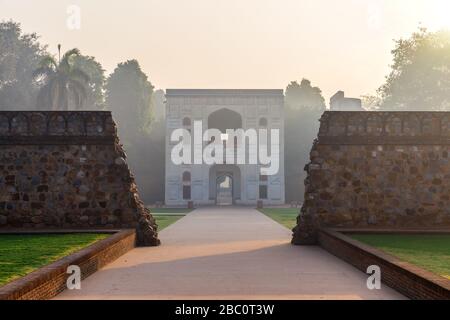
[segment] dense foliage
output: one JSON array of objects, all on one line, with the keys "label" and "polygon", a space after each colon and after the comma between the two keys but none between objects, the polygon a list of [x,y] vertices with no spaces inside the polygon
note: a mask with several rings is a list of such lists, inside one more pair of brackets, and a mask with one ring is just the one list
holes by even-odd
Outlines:
[{"label": "dense foliage", "polygon": [[0,22],[0,110],[31,110],[35,108],[38,90],[38,86],[33,80],[33,71],[37,68],[40,61],[46,54],[46,47],[41,45],[38,41],[39,37],[35,34],[23,34],[20,24],[10,21],[7,22]]},{"label": "dense foliage", "polygon": [[43,110],[49,108],[52,110],[67,110],[74,109],[78,110],[82,108],[88,96],[88,84],[90,80],[88,75],[74,64],[74,59],[81,55],[79,50],[75,48],[66,52],[61,59],[56,60],[53,56],[47,55],[42,58],[37,69],[34,71],[33,76],[36,82],[40,84],[40,89],[37,100],[37,108]]},{"label": "dense foliage", "polygon": [[312,86],[309,80],[303,79],[299,85],[297,82],[292,82],[286,87],[285,110],[285,179],[286,201],[302,201],[304,194],[304,181],[306,174],[303,167],[309,162],[309,154],[314,140],[317,136],[319,125],[319,119],[321,115],[325,110],[325,102],[320,89]]},{"label": "dense foliage", "polygon": [[393,59],[392,70],[386,79],[386,83],[378,90],[381,100],[381,105],[383,109],[391,110],[393,109],[404,110],[450,110],[450,31],[429,32],[425,29],[421,28],[408,39],[401,39],[397,41],[394,50],[392,51]]}]

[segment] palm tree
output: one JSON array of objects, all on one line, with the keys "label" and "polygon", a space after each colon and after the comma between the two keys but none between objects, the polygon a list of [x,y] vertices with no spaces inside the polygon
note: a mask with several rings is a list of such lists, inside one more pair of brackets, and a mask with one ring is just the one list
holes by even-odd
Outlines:
[{"label": "palm tree", "polygon": [[78,68],[74,67],[73,62],[73,58],[80,56],[80,51],[76,48],[68,51],[63,55],[62,60],[60,52],[61,46],[58,44],[59,58],[57,62],[53,56],[48,55],[42,58],[38,67],[34,72],[33,77],[42,86],[39,93],[37,103],[39,108],[50,106],[52,110],[69,110],[69,102],[73,102],[76,109],[81,109],[87,97],[87,87],[90,81],[89,77],[85,72]]}]

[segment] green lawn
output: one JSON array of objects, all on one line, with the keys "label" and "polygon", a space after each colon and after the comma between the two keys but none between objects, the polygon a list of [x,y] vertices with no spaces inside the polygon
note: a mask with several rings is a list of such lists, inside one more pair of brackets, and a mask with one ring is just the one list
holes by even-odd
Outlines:
[{"label": "green lawn", "polygon": [[185,216],[183,215],[166,215],[154,214],[153,216],[155,219],[158,226],[158,231],[160,231],[172,224],[174,223],[183,217]]},{"label": "green lawn", "polygon": [[301,208],[263,208],[265,209],[260,209],[259,211],[265,214],[277,222],[286,227],[290,229],[294,228],[296,224],[296,219],[299,213],[300,209]]},{"label": "green lawn", "polygon": [[383,235],[355,234],[350,236],[355,239],[374,247],[380,249],[405,261],[450,279],[450,235]]},{"label": "green lawn", "polygon": [[46,234],[41,235],[0,235],[0,286],[5,284],[10,281],[25,275],[39,268],[66,256],[109,236],[108,234]]}]

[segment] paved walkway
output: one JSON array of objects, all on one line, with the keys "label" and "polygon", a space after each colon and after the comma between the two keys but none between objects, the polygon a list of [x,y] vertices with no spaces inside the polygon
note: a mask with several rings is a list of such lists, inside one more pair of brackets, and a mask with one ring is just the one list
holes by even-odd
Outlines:
[{"label": "paved walkway", "polygon": [[382,290],[369,291],[366,287],[366,275],[318,247],[296,247],[289,244],[291,235],[290,231],[254,209],[246,208],[222,207],[220,208],[204,208],[196,210],[161,232],[162,246],[151,248],[136,248],[82,282],[82,289],[78,291],[66,291],[56,298],[63,299],[395,299],[403,297],[384,285]]}]

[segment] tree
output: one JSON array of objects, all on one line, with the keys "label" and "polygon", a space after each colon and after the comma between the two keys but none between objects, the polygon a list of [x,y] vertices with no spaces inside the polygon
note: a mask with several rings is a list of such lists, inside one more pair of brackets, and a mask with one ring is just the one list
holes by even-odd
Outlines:
[{"label": "tree", "polygon": [[136,182],[138,186],[141,199],[147,204],[164,201],[165,193],[165,139],[166,135],[165,128],[165,119],[163,118],[153,122],[150,131],[148,135],[142,135],[142,138],[135,140],[132,145],[126,148],[128,160],[131,169],[135,174]]},{"label": "tree", "polygon": [[74,67],[79,69],[88,75],[89,79],[87,90],[87,95],[85,105],[85,109],[90,110],[101,110],[105,109],[105,97],[104,90],[106,78],[105,77],[105,71],[100,63],[96,61],[94,57],[90,56],[79,55],[74,57],[73,63]]},{"label": "tree", "polygon": [[[82,70],[74,66],[74,58],[80,56],[80,51],[77,49],[71,49],[65,53],[58,63],[53,56],[48,55],[43,58],[34,73],[34,78],[41,86],[37,101],[38,108],[46,108],[51,107],[52,110],[68,110],[72,101],[75,109],[81,109],[87,97],[87,89],[89,82],[89,76]],[[60,51],[60,44],[58,48]]]},{"label": "tree", "polygon": [[152,119],[152,102],[153,86],[148,80],[147,76],[140,68],[138,61],[134,60],[130,60],[119,64],[112,74],[108,78],[106,86],[106,102],[107,108],[113,112],[113,116],[117,120],[120,133],[125,140],[125,144],[131,145],[140,136],[149,132]]},{"label": "tree", "polygon": [[323,110],[325,107],[325,101],[322,95],[320,88],[316,87],[312,87],[311,82],[306,79],[302,79],[301,84],[296,81],[291,82],[286,89],[286,105],[292,109],[300,109],[304,110],[309,109],[314,109]]},{"label": "tree", "polygon": [[152,113],[153,87],[147,76],[141,69],[137,60],[130,60],[119,64],[107,80],[106,87],[106,108],[111,110],[118,127],[120,138],[124,145],[131,170],[135,174],[136,180],[142,199],[147,203],[164,199],[165,133],[163,119],[152,124]]},{"label": "tree", "polygon": [[309,161],[309,156],[313,141],[317,138],[319,126],[319,120],[326,107],[321,91],[318,87],[312,87],[309,80],[303,79],[300,85],[295,81],[290,83],[286,88],[285,97],[285,169],[286,201],[302,201],[304,196],[304,179],[307,177],[304,171],[304,167]]},{"label": "tree", "polygon": [[375,95],[367,94],[361,96],[362,104],[362,106],[365,110],[370,111],[376,111],[380,109],[381,100],[380,100],[379,96]]},{"label": "tree", "polygon": [[38,41],[39,37],[35,34],[23,34],[19,23],[10,21],[6,22],[0,22],[0,109],[29,110],[34,109],[38,88],[33,79],[33,72],[38,66],[40,60],[46,53],[46,47],[41,45]]},{"label": "tree", "polygon": [[439,31],[434,33],[428,32],[425,28],[421,28],[408,39],[403,39],[397,40],[394,50],[392,51],[393,59],[392,70],[386,79],[386,83],[378,89],[378,93],[382,100],[382,109],[419,110],[450,110],[450,31]]},{"label": "tree", "polygon": [[153,116],[155,120],[165,119],[165,94],[164,90],[159,89],[154,92],[153,97]]}]

